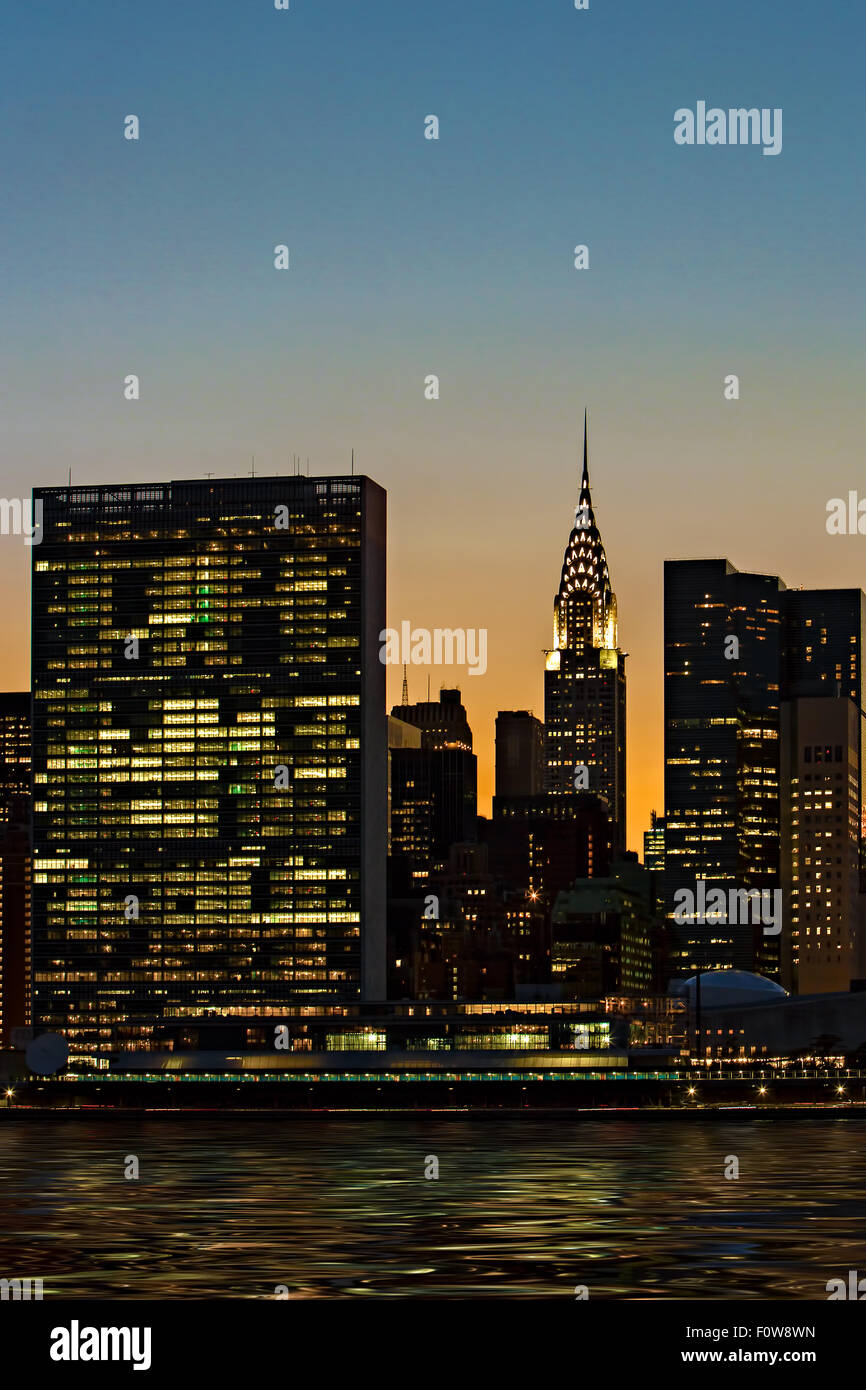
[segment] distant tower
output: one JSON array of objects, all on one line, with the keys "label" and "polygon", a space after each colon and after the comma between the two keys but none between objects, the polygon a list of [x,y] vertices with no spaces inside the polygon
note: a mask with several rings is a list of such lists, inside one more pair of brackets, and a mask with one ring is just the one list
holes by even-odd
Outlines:
[{"label": "distant tower", "polygon": [[544,725],[527,710],[497,712],[495,727],[495,792],[497,797],[539,796],[544,790]]},{"label": "distant tower", "polygon": [[663,873],[665,865],[665,818],[659,817],[654,809],[651,813],[651,828],[644,832],[644,863],[646,868],[652,872],[659,874]]},{"label": "distant tower", "polygon": [[404,662],[403,669],[402,694],[401,707],[407,707],[409,704],[407,676],[407,667]]},{"label": "distant tower", "polygon": [[545,677],[545,736],[546,790],[554,792],[592,791],[606,799],[614,827],[614,844],[624,847],[626,827],[626,764],[625,731],[626,697],[625,654],[618,649],[616,597],[612,589],[603,543],[593,512],[589,480],[587,423],[585,414],[583,465],[578,503],[562,567],[559,590],[554,601],[553,647],[547,654]]}]

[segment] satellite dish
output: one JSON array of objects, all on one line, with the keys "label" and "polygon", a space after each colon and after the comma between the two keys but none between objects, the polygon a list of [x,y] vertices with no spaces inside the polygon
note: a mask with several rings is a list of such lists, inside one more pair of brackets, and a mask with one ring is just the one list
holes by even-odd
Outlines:
[{"label": "satellite dish", "polygon": [[55,1033],[45,1033],[32,1040],[26,1048],[26,1062],[31,1071],[41,1075],[53,1074],[65,1067],[68,1059],[68,1043],[62,1035]]}]

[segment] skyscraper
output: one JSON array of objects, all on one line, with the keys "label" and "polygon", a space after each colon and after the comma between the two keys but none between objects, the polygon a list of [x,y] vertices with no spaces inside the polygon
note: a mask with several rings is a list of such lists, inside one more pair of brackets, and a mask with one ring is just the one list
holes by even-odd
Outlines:
[{"label": "skyscraper", "polygon": [[585,420],[583,467],[578,505],[563,562],[559,588],[554,603],[553,648],[547,653],[545,677],[545,739],[546,791],[557,793],[587,790],[603,797],[609,805],[616,846],[624,846],[626,827],[626,696],[625,655],[618,647],[616,598],[611,586],[604,548],[592,508],[588,467],[588,446]]},{"label": "skyscraper", "polygon": [[459,689],[441,689],[438,702],[429,700],[409,703],[407,683],[404,674],[404,703],[392,707],[391,716],[420,728],[422,737],[422,747],[428,750],[459,749],[471,753],[473,748],[472,734]]},{"label": "skyscraper", "polygon": [[390,848],[392,856],[403,858],[409,868],[410,879],[417,887],[425,884],[434,867],[441,868],[447,861],[451,845],[475,840],[477,832],[477,760],[474,754],[455,748],[432,749],[393,746],[390,751],[390,807],[391,821]]},{"label": "skyscraper", "polygon": [[633,857],[617,860],[606,877],[579,879],[558,894],[552,911],[551,970],[553,982],[561,986],[564,999],[599,998],[607,994],[647,994],[652,988],[652,948],[655,919],[651,873]]},{"label": "skyscraper", "polygon": [[[779,793],[779,710],[784,646],[782,584],[778,577],[740,573],[726,560],[666,562],[664,570],[665,712],[665,898],[671,912],[679,890],[695,892],[698,879],[710,885],[773,890],[778,887]],[[676,923],[674,961],[682,969],[731,967],[776,975],[779,962],[778,939],[764,934],[760,923],[707,924],[699,921]]]},{"label": "skyscraper", "polygon": [[656,812],[651,811],[651,829],[644,832],[644,864],[649,871],[657,875],[663,873],[664,867],[665,839],[665,822],[663,817],[659,817]]},{"label": "skyscraper", "polygon": [[31,989],[31,946],[30,909],[32,886],[29,810],[29,799],[21,798],[13,804],[9,815],[0,824],[0,1047],[9,1047],[13,1029],[29,1025],[31,1021],[32,998]]},{"label": "skyscraper", "polygon": [[386,747],[384,681],[378,638],[385,616],[385,493],[371,479],[286,477],[40,490],[45,536],[33,553],[34,811],[34,1023],[68,1034],[72,1058],[82,1065],[105,1066],[107,1051],[145,1046],[170,1019],[278,1015],[281,1004],[385,996]]},{"label": "skyscraper", "polygon": [[866,594],[858,589],[820,590],[786,589],[785,594],[785,684],[789,697],[794,698],[799,693],[816,694],[816,685],[823,687],[823,693],[844,695],[854,700],[858,708],[864,707],[863,635],[866,630]]},{"label": "skyscraper", "polygon": [[30,832],[30,775],[31,749],[29,692],[0,694],[0,1047],[10,1045],[12,1029],[30,1024],[31,1010],[31,945],[30,922],[31,868]]},{"label": "skyscraper", "polygon": [[22,796],[29,801],[30,793],[31,761],[30,691],[25,692],[0,693],[0,821],[8,820]]},{"label": "skyscraper", "polygon": [[[697,907],[702,891],[782,893],[781,931],[767,931],[754,906],[738,902],[736,913],[703,921],[684,912],[673,922],[673,970],[737,968],[777,977],[790,943],[790,896],[782,892],[782,804],[790,794],[800,756],[782,751],[782,741],[797,736],[797,713],[783,725],[781,714],[785,702],[813,696],[850,698],[859,723],[863,640],[863,603],[859,591],[788,591],[779,577],[738,572],[726,559],[665,563],[665,898],[669,918],[683,890]],[[857,755],[856,800],[861,807],[861,757]],[[805,851],[794,856],[798,873],[805,868]],[[826,741],[847,745],[847,736]]]},{"label": "skyscraper", "polygon": [[495,794],[499,797],[523,797],[540,795],[544,789],[544,726],[529,710],[497,712],[495,728]]},{"label": "skyscraper", "polygon": [[654,906],[657,915],[660,920],[664,918],[664,877],[665,855],[665,819],[652,810],[650,830],[644,832],[644,864],[651,876]]},{"label": "skyscraper", "polygon": [[804,994],[849,990],[852,981],[866,978],[866,940],[864,936],[864,895],[861,891],[860,856],[860,781],[861,719],[856,703],[847,696],[798,697],[783,703],[781,733],[781,871],[785,930],[782,937],[782,983]]}]

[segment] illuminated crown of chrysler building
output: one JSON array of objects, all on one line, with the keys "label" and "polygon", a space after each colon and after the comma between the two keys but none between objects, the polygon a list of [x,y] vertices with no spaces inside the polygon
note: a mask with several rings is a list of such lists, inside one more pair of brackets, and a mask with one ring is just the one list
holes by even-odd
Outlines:
[{"label": "illuminated crown of chrysler building", "polygon": [[607,799],[619,844],[625,841],[625,655],[618,649],[616,597],[612,589],[604,547],[593,509],[589,479],[587,422],[585,417],[583,463],[578,503],[561,570],[559,589],[554,602],[553,648],[547,654],[545,678],[545,729],[546,786],[548,791],[569,792],[586,788]]},{"label": "illuminated crown of chrysler building", "polygon": [[585,419],[583,465],[580,492],[574,523],[564,557],[558,594],[554,607],[554,649],[566,648],[589,639],[594,647],[616,649],[617,641],[616,599],[612,590],[604,547],[592,506],[588,464],[587,424]]}]

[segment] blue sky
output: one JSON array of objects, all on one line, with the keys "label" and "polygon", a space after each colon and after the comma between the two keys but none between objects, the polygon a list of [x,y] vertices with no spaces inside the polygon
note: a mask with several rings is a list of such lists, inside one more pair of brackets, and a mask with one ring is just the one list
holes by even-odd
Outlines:
[{"label": "blue sky", "polygon": [[[860,166],[863,17],[853,6],[770,0],[704,5],[682,0],[596,0],[582,13],[568,0],[296,1],[283,13],[268,0],[147,0],[147,4],[82,2],[7,6],[0,18],[0,166],[5,194],[0,237],[2,492],[24,496],[32,483],[159,479],[217,473],[290,471],[296,451],[318,472],[341,471],[355,446],[359,466],[388,488],[391,508],[390,622],[490,627],[490,678],[463,681],[482,757],[489,765],[495,708],[540,704],[540,658],[574,502],[583,407],[589,405],[594,494],[629,650],[634,770],[642,820],[659,773],[661,560],[670,555],[725,553],[741,568],[781,570],[790,583],[862,584],[859,541],[823,535],[824,500],[858,484],[862,429],[864,183]],[[768,159],[756,148],[680,148],[673,143],[674,110],[696,104],[783,108],[783,153]],[[1,538],[0,583],[13,600],[0,655],[26,681],[26,550]],[[741,401],[722,400],[725,373],[741,375]],[[141,376],[141,401],[123,400],[125,374]],[[273,270],[275,244],[290,245],[291,270]],[[424,402],[426,374],[440,375],[441,400]],[[140,117],[141,141],[123,140],[124,116]],[[590,270],[574,271],[575,244],[590,246]],[[425,115],[439,115],[440,141],[423,139]]]}]

